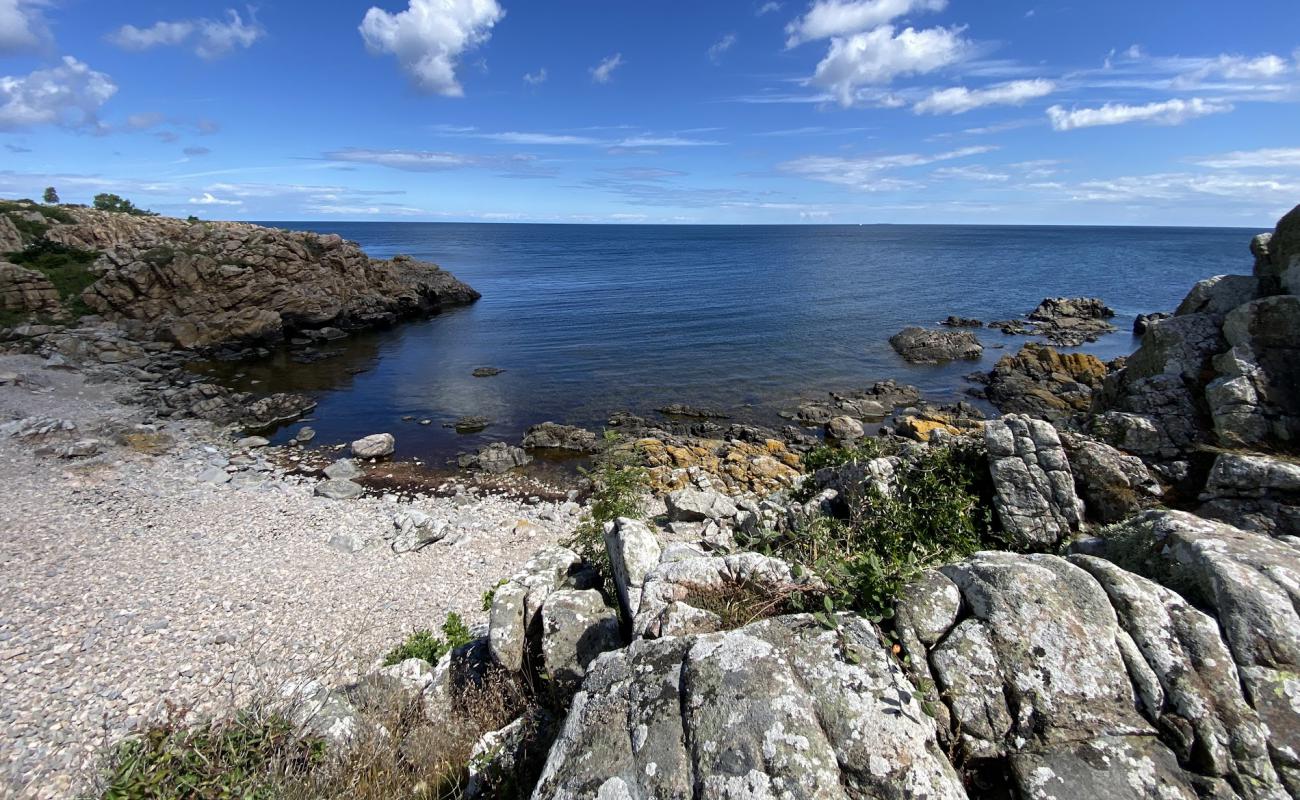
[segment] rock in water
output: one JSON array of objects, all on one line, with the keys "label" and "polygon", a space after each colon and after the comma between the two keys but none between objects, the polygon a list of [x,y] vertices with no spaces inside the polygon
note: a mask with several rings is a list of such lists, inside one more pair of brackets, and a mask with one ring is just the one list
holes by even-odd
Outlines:
[{"label": "rock in water", "polygon": [[512,469],[533,462],[532,456],[522,449],[503,442],[493,442],[481,448],[474,454],[462,455],[458,460],[458,465],[464,469],[478,469],[493,474],[502,474]]},{"label": "rock in water", "polygon": [[544,422],[528,428],[522,442],[523,447],[527,448],[568,450],[587,453],[596,452],[600,446],[599,438],[595,433],[579,427],[558,424],[551,422]]},{"label": "rock in water", "polygon": [[890,659],[874,630],[859,617],[844,615],[837,630],[826,630],[807,616],[780,617],[728,632],[641,641],[596,660],[574,701],[533,796],[542,800],[583,797],[618,798],[685,797],[748,798],[840,798],[851,785],[859,796],[897,800],[920,797],[941,800],[966,798],[961,782],[938,746],[934,721],[922,709],[916,691]]},{"label": "rock in water", "polygon": [[391,456],[395,450],[395,439],[390,433],[379,433],[364,437],[351,443],[351,450],[354,456],[361,458],[385,458]]},{"label": "rock in water", "polygon": [[958,359],[977,359],[982,355],[983,347],[974,335],[967,331],[936,331],[913,326],[904,329],[890,339],[890,343],[903,358],[912,363],[936,364]]},{"label": "rock in water", "polygon": [[480,367],[474,369],[471,374],[474,377],[482,378],[487,377],[492,377],[503,373],[505,370],[493,367]]},{"label": "rock in water", "polygon": [[490,419],[484,416],[475,415],[459,417],[452,426],[458,434],[465,434],[479,432],[487,428],[491,423]]},{"label": "rock in water", "polygon": [[826,424],[825,429],[828,438],[841,442],[851,442],[861,438],[865,435],[865,430],[861,422],[851,417],[845,416],[841,416],[830,419]]}]

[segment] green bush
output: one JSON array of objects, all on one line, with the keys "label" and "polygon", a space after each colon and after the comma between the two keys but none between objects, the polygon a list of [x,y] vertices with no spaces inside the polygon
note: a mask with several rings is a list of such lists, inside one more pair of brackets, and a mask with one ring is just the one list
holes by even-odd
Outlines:
[{"label": "green bush", "polygon": [[280,774],[307,771],[325,761],[326,747],[322,740],[301,737],[283,716],[245,711],[225,723],[212,722],[187,728],[173,718],[119,744],[110,756],[101,794],[103,800],[180,800],[184,798],[247,798],[251,800],[279,797]]},{"label": "green bush", "polygon": [[412,632],[402,644],[396,647],[387,654],[383,662],[385,666],[390,666],[412,658],[422,659],[431,664],[436,664],[446,653],[472,641],[472,635],[459,614],[452,612],[447,617],[441,628],[444,638],[437,637],[431,630],[423,629]]},{"label": "green bush", "polygon": [[893,454],[895,449],[889,442],[879,439],[867,438],[852,446],[848,447],[826,444],[816,446],[803,456],[802,461],[805,471],[811,473],[823,468],[839,466],[852,461],[868,460]]},{"label": "green bush", "polygon": [[980,500],[975,473],[950,448],[925,449],[918,458],[900,464],[891,493],[872,485],[851,502],[847,521],[819,516],[801,529],[785,534],[764,531],[745,543],[752,548],[782,558],[821,577],[828,584],[830,601],[834,608],[856,610],[874,616],[889,616],[897,593],[924,570],[960,559],[983,547],[989,535],[990,513]]},{"label": "green bush", "polygon": [[30,268],[42,273],[51,281],[68,310],[79,316],[89,313],[89,309],[81,299],[81,293],[99,278],[88,267],[99,257],[97,253],[81,250],[45,240],[40,240],[21,251],[11,254],[6,258],[12,263]]},{"label": "green bush", "polygon": [[123,213],[138,216],[158,216],[155,212],[137,207],[129,200],[112,193],[102,193],[96,195],[93,200],[93,207],[98,210],[119,213]]},{"label": "green bush", "polygon": [[643,467],[638,452],[617,446],[620,439],[617,434],[607,431],[605,435],[606,448],[596,457],[593,469],[581,471],[592,483],[590,507],[571,538],[565,543],[587,562],[595,566],[604,579],[607,594],[613,596],[612,571],[603,535],[604,525],[620,517],[638,519],[642,516],[641,502],[649,483],[648,471]]}]

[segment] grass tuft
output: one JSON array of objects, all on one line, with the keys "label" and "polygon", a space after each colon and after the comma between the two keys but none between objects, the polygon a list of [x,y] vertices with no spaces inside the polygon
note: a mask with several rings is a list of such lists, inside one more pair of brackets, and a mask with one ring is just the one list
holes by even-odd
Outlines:
[{"label": "grass tuft", "polygon": [[391,666],[412,658],[422,659],[434,666],[445,654],[456,648],[469,643],[473,637],[460,616],[453,611],[447,617],[441,629],[445,639],[435,636],[431,630],[423,629],[412,632],[403,643],[391,650],[384,659],[384,666]]}]

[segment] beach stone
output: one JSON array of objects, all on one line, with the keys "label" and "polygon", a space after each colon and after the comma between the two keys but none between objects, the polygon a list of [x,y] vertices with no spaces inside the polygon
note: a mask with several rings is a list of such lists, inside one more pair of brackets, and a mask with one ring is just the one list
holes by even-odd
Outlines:
[{"label": "beach stone", "polygon": [[843,442],[849,442],[862,438],[865,434],[865,430],[861,422],[851,417],[845,416],[839,416],[827,421],[825,430],[828,437]]},{"label": "beach stone", "polygon": [[314,493],[318,496],[339,500],[345,500],[356,499],[364,494],[364,487],[349,480],[343,479],[329,479],[315,484]]},{"label": "beach stone", "polygon": [[940,331],[911,326],[904,329],[890,338],[890,343],[903,358],[912,363],[936,364],[959,359],[977,359],[982,355],[983,347],[974,335],[967,331]]},{"label": "beach stone", "polygon": [[260,436],[248,436],[240,439],[235,442],[236,447],[242,449],[254,449],[266,447],[270,444],[269,440]]},{"label": "beach stone", "polygon": [[395,439],[390,433],[380,433],[364,437],[351,443],[351,450],[354,456],[361,458],[383,458],[393,455],[395,448]]},{"label": "beach stone", "polygon": [[1018,547],[1053,548],[1078,529],[1082,519],[1083,505],[1076,495],[1069,462],[1057,431],[1050,423],[1018,415],[1006,415],[1002,419],[987,421],[984,431],[994,492],[993,504],[1003,528]]},{"label": "beach stone", "polygon": [[682,489],[668,494],[665,498],[669,519],[684,522],[692,522],[708,520],[720,520],[734,518],[738,513],[738,509],[731,499],[716,492],[691,489]]},{"label": "beach stone", "polygon": [[396,553],[414,552],[447,536],[449,526],[446,520],[436,519],[425,513],[414,509],[403,509],[394,513],[393,522],[396,532],[391,541],[391,549]]},{"label": "beach stone", "polygon": [[363,471],[350,459],[341,459],[325,467],[323,472],[327,477],[332,479],[349,480],[364,475]]}]

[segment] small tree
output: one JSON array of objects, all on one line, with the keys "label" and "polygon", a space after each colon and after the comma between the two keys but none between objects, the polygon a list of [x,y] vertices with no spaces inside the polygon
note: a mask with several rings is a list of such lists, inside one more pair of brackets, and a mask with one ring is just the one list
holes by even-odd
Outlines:
[{"label": "small tree", "polygon": [[93,207],[98,210],[142,216],[157,216],[153,212],[136,207],[131,201],[112,193],[102,193],[96,195],[93,200]]},{"label": "small tree", "polygon": [[50,186],[45,188],[43,196],[43,201],[47,204],[58,204],[60,201],[58,193],[54,187]]}]

